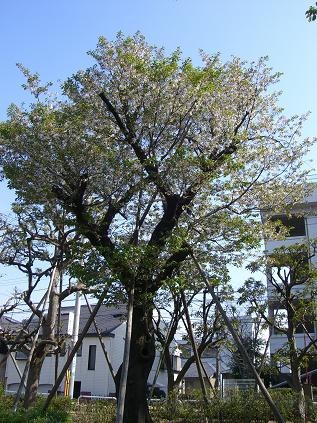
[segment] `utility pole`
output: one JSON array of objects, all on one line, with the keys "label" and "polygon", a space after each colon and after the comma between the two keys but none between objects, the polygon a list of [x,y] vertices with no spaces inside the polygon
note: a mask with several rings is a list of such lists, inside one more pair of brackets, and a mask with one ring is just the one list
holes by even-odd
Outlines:
[{"label": "utility pole", "polygon": [[[74,317],[73,327],[72,340],[72,350],[76,344],[78,340],[79,327],[80,315],[80,293],[79,290],[76,294],[75,308]],[[69,398],[73,399],[74,387],[76,368],[76,354],[75,354],[72,361],[71,367],[71,371],[69,389]]]}]

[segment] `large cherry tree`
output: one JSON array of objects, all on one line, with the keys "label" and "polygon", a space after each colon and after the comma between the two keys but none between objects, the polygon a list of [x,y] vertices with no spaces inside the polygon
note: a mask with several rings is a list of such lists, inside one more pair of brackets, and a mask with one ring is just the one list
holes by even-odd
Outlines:
[{"label": "large cherry tree", "polygon": [[299,116],[287,118],[278,104],[278,94],[271,89],[280,77],[269,69],[264,58],[252,64],[234,58],[224,63],[216,56],[201,53],[201,66],[194,66],[190,59],[183,59],[179,50],[169,55],[163,49],[150,46],[140,34],[126,38],[120,33],[113,43],[101,37],[96,48],[88,54],[96,61],[90,68],[77,72],[62,84],[60,97],[48,93],[49,86],[41,86],[39,76],[21,67],[27,79],[25,86],[35,97],[35,101],[27,107],[10,106],[7,121],[1,124],[1,161],[3,173],[18,196],[26,203],[52,205],[59,204],[68,212],[69,223],[105,260],[114,280],[120,283],[128,294],[134,289],[133,323],[124,417],[124,423],[151,423],[146,397],[147,380],[155,355],[155,345],[152,321],[153,300],[159,289],[164,287],[190,263],[192,250],[212,277],[217,274],[217,265],[237,256],[237,251],[257,245],[263,229],[257,213],[258,208],[274,209],[297,200],[302,194],[301,160],[309,145],[309,140],[301,140],[300,130],[305,117]]}]

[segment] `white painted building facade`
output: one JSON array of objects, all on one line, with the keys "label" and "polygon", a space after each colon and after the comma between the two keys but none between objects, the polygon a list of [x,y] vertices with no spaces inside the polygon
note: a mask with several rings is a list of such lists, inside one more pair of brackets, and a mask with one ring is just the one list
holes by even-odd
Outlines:
[{"label": "white painted building facade", "polygon": [[[317,238],[317,188],[310,194],[303,203],[294,206],[291,219],[285,215],[278,215],[277,218],[281,219],[285,226],[292,226],[289,236],[283,240],[266,240],[265,244],[266,252],[268,255],[274,251],[274,249],[284,246],[286,247],[291,245],[308,243]],[[270,282],[270,277],[267,280],[267,287],[269,306],[269,314],[272,318],[278,310],[278,306],[276,290]],[[273,330],[270,339],[270,349],[271,355],[273,354],[287,343],[287,339],[285,334],[279,333]],[[306,345],[307,339],[307,335],[303,332],[296,334],[296,342],[298,347],[302,348]],[[309,331],[311,336],[315,338],[316,332],[316,322],[311,322]],[[311,257],[311,265],[317,268],[317,256]],[[282,374],[290,371],[288,367],[281,367]],[[304,286],[299,286],[292,288],[298,290],[303,290]],[[264,218],[268,217],[264,213]]]},{"label": "white painted building facade", "polygon": [[[83,341],[82,346],[76,358],[76,367],[74,391],[74,398],[80,395],[97,396],[106,397],[115,395],[115,385],[108,366],[98,337],[95,332],[92,324],[91,327]],[[97,315],[96,319],[98,327],[102,335],[102,339],[110,361],[115,373],[116,373],[122,362],[123,357],[126,323],[123,316],[125,312],[124,308],[119,309],[115,308],[108,308],[105,306],[100,309]],[[41,373],[39,388],[39,393],[46,394],[51,390],[54,383],[55,371],[55,355],[53,354],[45,358]],[[20,382],[20,378],[11,358],[9,356],[6,365],[5,377],[6,391],[11,392],[16,392]],[[155,386],[166,392],[167,386],[167,372],[163,369],[159,373]],[[67,307],[62,309],[62,319],[65,329],[72,320],[73,307]],[[20,352],[15,352],[15,359],[22,373],[26,362],[26,355]],[[149,377],[149,385],[153,382],[160,356],[158,351]],[[80,331],[88,318],[86,306],[81,306]],[[67,356],[67,351],[59,357],[58,374],[63,367]],[[59,387],[58,392],[63,393],[64,389],[65,379]],[[180,358],[174,360],[180,371],[181,362]]]}]

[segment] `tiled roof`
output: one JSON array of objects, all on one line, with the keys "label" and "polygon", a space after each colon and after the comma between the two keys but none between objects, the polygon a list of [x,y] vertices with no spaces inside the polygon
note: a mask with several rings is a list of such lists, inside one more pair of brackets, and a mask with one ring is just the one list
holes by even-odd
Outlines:
[{"label": "tiled roof", "polygon": [[0,319],[0,332],[3,331],[14,331],[18,330],[21,326],[21,322],[6,316],[2,316]]},{"label": "tiled roof", "polygon": [[[189,368],[186,373],[184,377],[185,378],[197,378],[199,377],[198,374],[196,363],[193,363]],[[207,374],[209,378],[211,377],[215,374],[216,370],[214,366],[211,363],[204,361],[202,363]],[[205,378],[205,374],[203,372],[203,374]]]},{"label": "tiled roof", "polygon": [[[100,332],[103,336],[111,336],[111,333],[121,324],[126,320],[126,305],[110,306],[103,304],[98,311],[95,320],[98,328]],[[74,306],[69,306],[67,307],[62,307],[61,312],[61,319],[60,334],[67,334],[68,325],[69,313],[74,311]],[[79,330],[79,334],[80,334],[90,316],[90,313],[87,305],[81,305],[80,316]],[[93,322],[88,331],[86,336],[96,336],[96,332]],[[36,325],[36,320],[34,319],[32,323]],[[91,309],[93,309],[95,305],[91,305]]]},{"label": "tiled roof", "polygon": [[5,339],[1,336],[5,333],[13,333],[18,331],[21,327],[21,322],[19,322],[11,318],[6,316],[2,316],[0,319],[0,354],[6,354],[7,352],[7,345]]},{"label": "tiled roof", "polygon": [[[127,312],[126,305],[112,306],[108,306],[103,304],[98,311],[95,320],[98,328],[102,335],[108,335],[121,324],[126,320],[126,314]],[[90,314],[87,305],[81,305],[80,317],[79,332],[80,334],[90,316]],[[69,311],[74,311],[74,307],[62,307],[61,324],[61,332],[63,333],[67,332],[68,316]],[[88,330],[87,335],[95,335],[96,331],[93,322]],[[93,309],[95,305],[91,305],[91,309]]]}]

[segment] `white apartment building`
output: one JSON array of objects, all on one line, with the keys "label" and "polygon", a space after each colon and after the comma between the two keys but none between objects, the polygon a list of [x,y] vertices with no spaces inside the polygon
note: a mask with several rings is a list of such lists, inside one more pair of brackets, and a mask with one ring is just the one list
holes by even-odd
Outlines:
[{"label": "white apartment building", "polygon": [[[301,244],[308,243],[317,238],[317,188],[305,200],[303,203],[298,204],[293,207],[291,217],[285,214],[275,215],[273,217],[269,214],[262,213],[262,216],[265,220],[269,215],[271,219],[279,219],[286,227],[290,228],[289,236],[283,240],[266,240],[265,243],[266,252],[269,256],[277,247],[288,246],[295,244]],[[269,276],[267,279],[267,288],[269,304],[269,313],[272,318],[279,311],[278,297],[275,287],[271,284]],[[273,330],[270,340],[270,352],[273,354],[287,343],[286,335]],[[304,333],[303,329],[299,327],[296,336],[296,341],[298,348],[303,348],[306,344],[308,335]],[[306,326],[311,336],[315,339],[316,331],[316,322],[312,320],[306,324]],[[310,261],[312,266],[317,267],[317,257],[313,256]],[[281,373],[287,373],[290,371],[288,367],[281,367]],[[293,290],[303,290],[305,286],[295,286]]]}]

